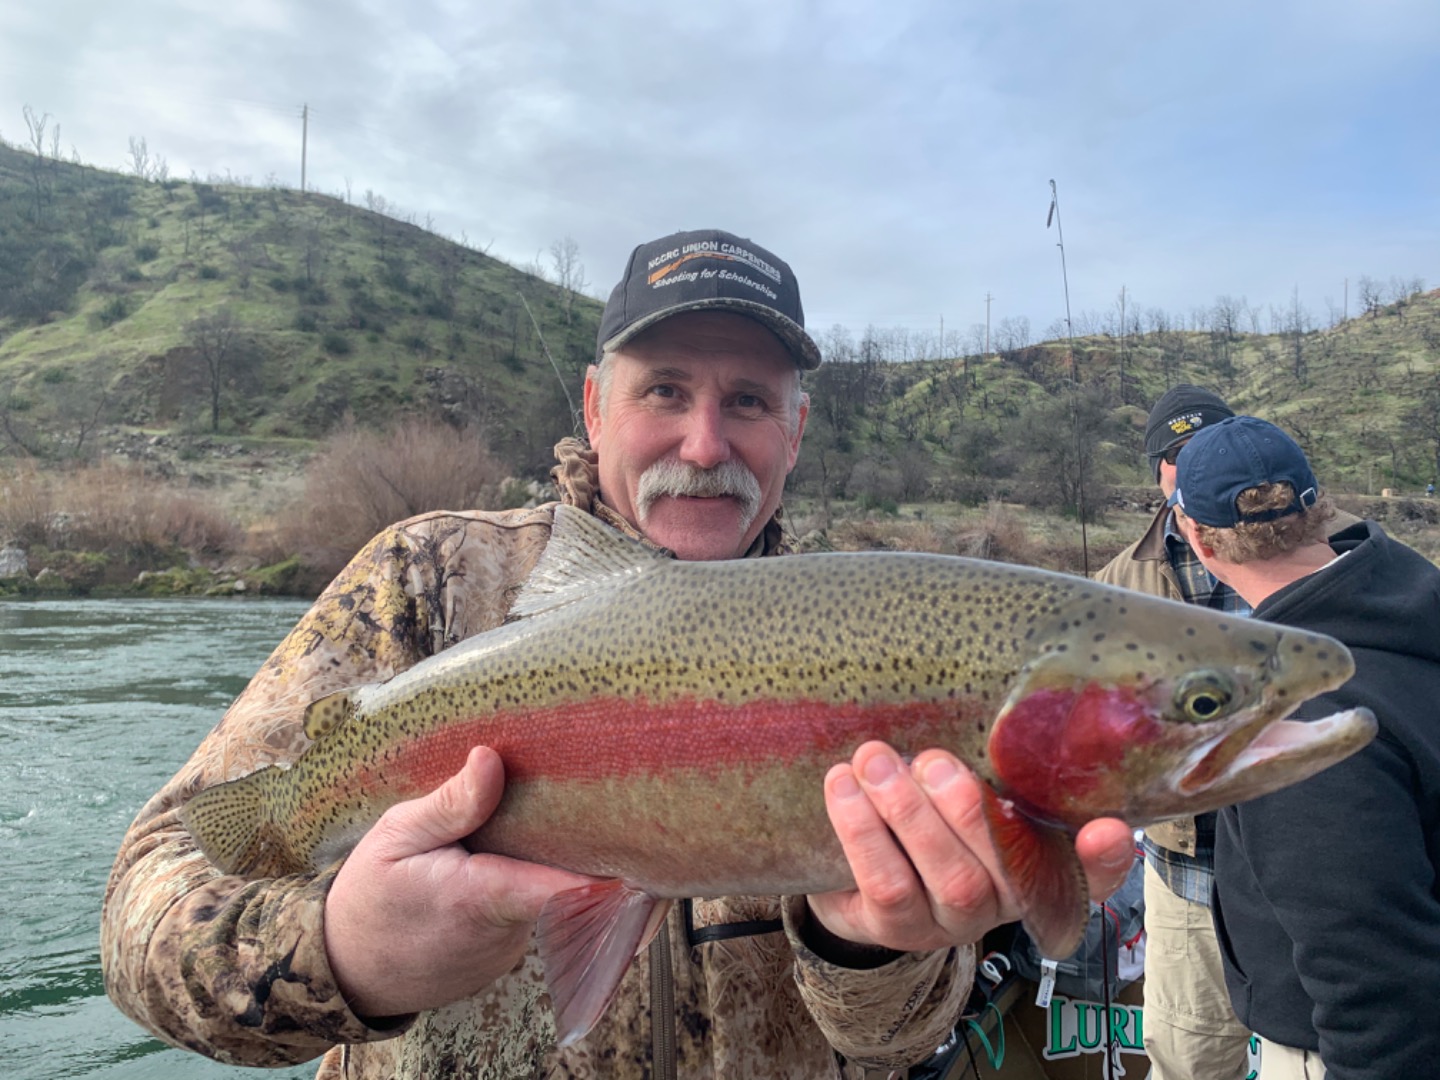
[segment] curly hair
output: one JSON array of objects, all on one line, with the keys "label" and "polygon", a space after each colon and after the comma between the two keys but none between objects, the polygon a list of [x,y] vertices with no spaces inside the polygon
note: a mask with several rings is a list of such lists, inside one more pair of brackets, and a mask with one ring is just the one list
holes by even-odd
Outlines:
[{"label": "curly hair", "polygon": [[[1232,528],[1220,528],[1196,522],[1199,541],[1214,550],[1220,559],[1237,564],[1277,557],[1326,538],[1329,531],[1329,522],[1337,515],[1333,502],[1322,490],[1314,503],[1299,512],[1261,522],[1243,522]],[[1296,501],[1295,489],[1287,482],[1278,482],[1247,489],[1237,497],[1237,507],[1243,515],[1288,507]]]}]

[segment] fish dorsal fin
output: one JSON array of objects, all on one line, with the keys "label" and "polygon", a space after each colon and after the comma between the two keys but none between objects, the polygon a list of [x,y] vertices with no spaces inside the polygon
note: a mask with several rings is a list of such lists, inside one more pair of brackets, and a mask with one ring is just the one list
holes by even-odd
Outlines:
[{"label": "fish dorsal fin", "polygon": [[316,740],[330,733],[354,713],[354,705],[353,690],[344,690],[324,696],[312,702],[304,711],[303,729],[306,736],[312,740]]},{"label": "fish dorsal fin", "polygon": [[512,619],[533,615],[569,604],[608,589],[621,587],[648,571],[672,561],[668,556],[631,539],[584,511],[563,504],[556,507],[551,538],[509,614]]}]

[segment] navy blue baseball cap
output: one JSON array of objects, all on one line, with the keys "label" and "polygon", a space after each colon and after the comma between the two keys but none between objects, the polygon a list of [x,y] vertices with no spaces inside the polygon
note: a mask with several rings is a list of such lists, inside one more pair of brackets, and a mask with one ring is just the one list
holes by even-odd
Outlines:
[{"label": "navy blue baseball cap", "polygon": [[[1272,424],[1251,416],[1234,416],[1198,430],[1180,451],[1176,461],[1177,487],[1168,502],[1199,523],[1218,528],[1268,521],[1298,513],[1314,505],[1318,497],[1318,485],[1303,451],[1288,434]],[[1236,503],[1242,492],[1265,484],[1289,482],[1296,496],[1287,507],[1243,514]]]},{"label": "navy blue baseball cap", "polygon": [[597,364],[607,349],[616,349],[646,329],[667,318],[687,311],[714,310],[735,312],[760,322],[780,339],[802,370],[813,370],[821,364],[820,349],[806,331],[798,284],[789,265],[752,241],[721,230],[711,229],[676,233],[636,247],[603,312],[597,339]]}]

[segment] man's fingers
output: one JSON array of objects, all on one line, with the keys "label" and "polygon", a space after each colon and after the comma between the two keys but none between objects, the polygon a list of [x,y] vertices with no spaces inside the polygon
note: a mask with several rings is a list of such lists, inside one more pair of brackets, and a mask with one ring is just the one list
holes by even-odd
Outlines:
[{"label": "man's fingers", "polygon": [[883,908],[902,903],[913,894],[917,881],[915,871],[859,781],[851,764],[833,766],[825,780],[826,801],[831,820],[856,880],[857,888],[873,903]]},{"label": "man's fingers", "polygon": [[503,792],[504,770],[499,756],[486,746],[472,749],[462,769],[438,788],[423,797],[397,805],[385,813],[375,827],[377,845],[386,858],[396,861],[457,842],[477,830],[493,813]]},{"label": "man's fingers", "polygon": [[1124,882],[1136,857],[1134,834],[1130,826],[1122,821],[1107,818],[1094,820],[1083,826],[1076,838],[1076,848],[1089,882],[1091,898],[1099,903],[1109,897]]}]

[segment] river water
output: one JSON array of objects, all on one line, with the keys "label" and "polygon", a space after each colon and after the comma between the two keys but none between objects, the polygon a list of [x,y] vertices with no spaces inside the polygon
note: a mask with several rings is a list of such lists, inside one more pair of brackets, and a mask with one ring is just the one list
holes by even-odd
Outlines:
[{"label": "river water", "polygon": [[175,772],[307,606],[298,600],[207,600],[0,601],[0,1076],[7,1080],[215,1080],[260,1075],[288,1080],[314,1076],[314,1065],[261,1073],[222,1066],[155,1041],[118,1011],[104,994],[98,958],[99,913],[106,879],[123,833],[142,804]]}]

